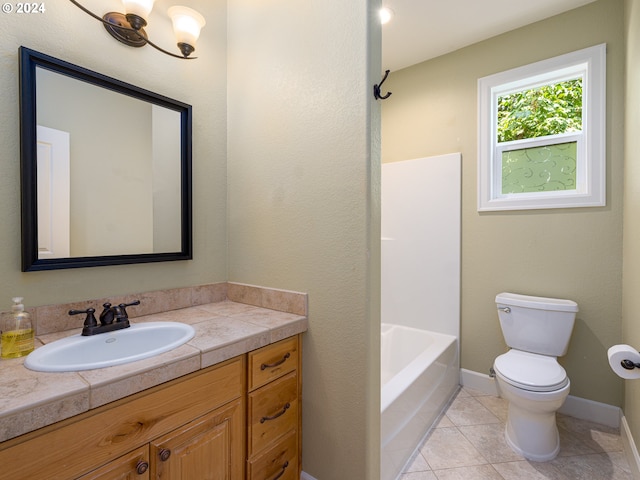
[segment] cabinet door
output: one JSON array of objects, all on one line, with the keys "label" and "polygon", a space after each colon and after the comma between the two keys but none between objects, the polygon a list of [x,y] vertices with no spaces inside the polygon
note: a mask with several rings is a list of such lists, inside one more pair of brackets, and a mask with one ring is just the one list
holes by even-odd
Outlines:
[{"label": "cabinet door", "polygon": [[243,478],[244,472],[243,447],[244,438],[243,404],[240,398],[223,407],[201,417],[178,429],[151,442],[151,479],[158,480],[239,480]]},{"label": "cabinet door", "polygon": [[101,467],[78,478],[78,480],[149,480],[149,446],[145,445]]}]

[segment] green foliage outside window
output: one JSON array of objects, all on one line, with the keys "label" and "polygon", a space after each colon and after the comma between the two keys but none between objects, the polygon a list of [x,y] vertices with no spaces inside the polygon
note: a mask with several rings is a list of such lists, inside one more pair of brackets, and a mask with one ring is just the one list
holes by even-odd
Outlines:
[{"label": "green foliage outside window", "polygon": [[498,99],[498,142],[504,142],[579,131],[582,131],[582,79],[575,79],[501,96]]}]

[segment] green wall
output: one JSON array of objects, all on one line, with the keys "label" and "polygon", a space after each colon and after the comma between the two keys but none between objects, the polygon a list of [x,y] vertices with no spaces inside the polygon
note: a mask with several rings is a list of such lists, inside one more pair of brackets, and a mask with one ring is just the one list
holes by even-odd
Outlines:
[{"label": "green wall", "polygon": [[[303,344],[303,469],[320,480],[343,478],[376,480],[379,476],[379,237],[379,104],[373,100],[371,86],[380,79],[380,27],[376,11],[380,0],[327,0],[322,2],[235,0],[193,0],[187,3],[205,15],[207,22],[197,46],[198,60],[184,62],[163,55],[150,48],[133,49],[115,42],[99,23],[68,2],[48,2],[46,15],[0,15],[0,85],[3,90],[0,99],[0,301],[19,294],[32,306],[230,280],[309,293],[309,329]],[[20,273],[18,50],[20,44],[192,104],[194,116],[194,261],[28,273]],[[155,42],[172,49],[171,24],[165,13],[170,0],[157,0],[146,31]],[[104,10],[122,8],[111,0]]]},{"label": "green wall", "polygon": [[374,101],[371,88],[380,76],[380,29],[374,5],[380,2],[331,0],[321,2],[232,0],[229,13],[229,116],[228,120],[229,256],[229,280],[307,292],[309,296],[309,328],[303,343],[303,470],[318,479],[379,479],[380,356],[379,295],[380,242],[379,175],[379,104]]},{"label": "green wall", "polygon": [[[623,76],[624,68],[623,3],[616,0],[601,0],[588,5],[493,38],[391,74],[387,83],[394,95],[382,103],[382,162],[390,162],[460,151],[463,157],[462,193],[462,270],[461,367],[487,375],[494,358],[506,350],[495,311],[494,296],[503,291],[571,299],[578,303],[580,309],[568,353],[561,361],[571,378],[571,395],[622,407],[623,397],[622,381],[609,370],[606,354],[608,347],[621,341],[623,126]],[[607,43],[607,207],[477,213],[477,78],[601,43]]]},{"label": "green wall", "polygon": [[[149,47],[139,49],[128,47],[113,40],[101,24],[67,1],[46,3],[46,13],[25,15],[13,14],[0,14],[0,86],[2,90],[0,97],[0,229],[0,311],[9,308],[11,296],[24,296],[26,306],[44,305],[123,294],[223,281],[227,280],[226,227],[226,2],[221,0],[199,2],[196,6],[207,19],[207,25],[197,46],[198,61],[181,61],[162,54]],[[18,75],[18,49],[21,45],[193,105],[193,123],[194,261],[21,273]],[[166,1],[157,2],[149,21],[148,35],[169,50],[174,48],[171,23],[166,14]],[[96,172],[95,180],[84,187],[87,195],[98,195],[92,186],[101,182],[100,172]],[[111,155],[117,156],[119,145],[115,142],[102,148],[112,148]],[[113,236],[127,234],[121,231],[112,231]],[[116,1],[111,8],[122,8]]]},{"label": "green wall", "polygon": [[[626,108],[625,113],[625,143],[624,216],[623,317],[622,327],[623,335],[622,342],[640,349],[640,322],[638,312],[640,308],[640,297],[637,293],[640,289],[640,139],[638,133],[640,126],[640,113],[637,108]],[[640,92],[638,88],[640,81],[640,0],[625,0],[625,6],[627,51],[626,64],[626,79],[625,92],[627,106],[637,106],[640,102]],[[640,383],[636,381],[625,381],[624,414],[636,443],[640,440]]]}]

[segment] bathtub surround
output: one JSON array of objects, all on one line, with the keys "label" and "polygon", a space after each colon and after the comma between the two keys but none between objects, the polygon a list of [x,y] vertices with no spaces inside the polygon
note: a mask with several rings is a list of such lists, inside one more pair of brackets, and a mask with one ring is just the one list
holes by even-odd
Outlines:
[{"label": "bathtub surround", "polygon": [[460,275],[461,155],[456,153],[389,163],[382,166],[381,324],[381,480],[393,480],[413,453],[457,387],[459,379]]},{"label": "bathtub surround", "polygon": [[381,269],[382,285],[381,318],[383,323],[395,324],[459,337],[460,325],[460,307],[461,157],[459,153],[401,161],[382,165],[382,240]]}]

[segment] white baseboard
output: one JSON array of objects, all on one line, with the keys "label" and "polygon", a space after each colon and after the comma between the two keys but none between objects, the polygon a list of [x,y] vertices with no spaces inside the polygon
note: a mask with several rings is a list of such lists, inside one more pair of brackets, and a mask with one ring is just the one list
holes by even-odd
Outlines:
[{"label": "white baseboard", "polygon": [[302,471],[300,476],[300,480],[316,480],[315,478],[308,474],[303,471]]},{"label": "white baseboard", "polygon": [[626,418],[622,415],[621,420],[620,432],[624,446],[625,453],[631,472],[633,479],[640,479],[640,456],[629,428]]},{"label": "white baseboard", "polygon": [[569,395],[563,405],[558,411],[559,413],[581,419],[592,421],[604,425],[616,428],[620,427],[621,410],[619,407],[597,402],[582,398]]},{"label": "white baseboard", "polygon": [[460,369],[460,382],[461,386],[482,392],[488,395],[499,396],[495,379],[486,374],[464,369]]},{"label": "white baseboard", "polygon": [[[621,409],[618,407],[581,398],[569,395],[563,405],[558,411],[559,413],[609,426],[616,428],[620,427]],[[464,369],[461,369],[460,376],[461,385],[490,395],[499,395],[496,380],[488,375]]]}]

